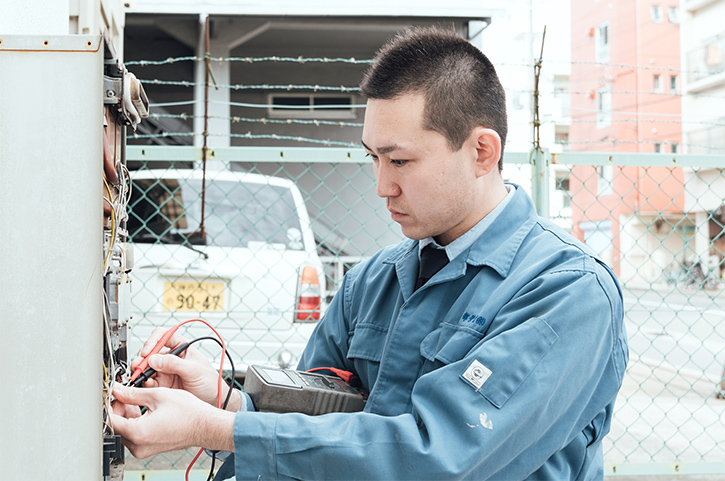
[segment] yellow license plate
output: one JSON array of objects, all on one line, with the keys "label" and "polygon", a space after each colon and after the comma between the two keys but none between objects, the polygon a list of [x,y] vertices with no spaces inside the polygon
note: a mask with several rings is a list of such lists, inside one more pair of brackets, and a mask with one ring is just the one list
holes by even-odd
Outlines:
[{"label": "yellow license plate", "polygon": [[167,311],[223,311],[223,300],[225,284],[216,282],[172,282],[164,281],[163,305],[163,309]]}]

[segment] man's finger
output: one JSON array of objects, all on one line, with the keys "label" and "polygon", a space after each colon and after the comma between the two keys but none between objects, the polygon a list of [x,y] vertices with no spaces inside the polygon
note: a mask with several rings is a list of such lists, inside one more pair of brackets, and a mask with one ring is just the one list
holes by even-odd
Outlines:
[{"label": "man's finger", "polygon": [[156,344],[166,331],[166,329],[159,327],[154,329],[141,348],[138,353],[138,357],[142,358],[148,355],[148,354]]},{"label": "man's finger", "polygon": [[130,420],[116,414],[111,413],[110,417],[115,433],[121,435],[123,445],[127,447],[133,456],[139,459],[143,459],[157,453],[153,452],[148,449],[143,449],[141,444],[131,439],[137,436],[135,431],[138,427],[134,420]]},{"label": "man's finger", "polygon": [[149,366],[161,373],[187,376],[198,370],[198,363],[189,361],[185,359],[172,355],[154,355],[149,358]]},{"label": "man's finger", "polygon": [[[157,328],[152,331],[151,335],[147,340],[139,352],[139,357],[144,358],[149,354],[163,336],[168,330],[167,328]],[[172,349],[188,341],[184,337],[177,333],[174,333],[165,344],[166,347]]]},{"label": "man's finger", "polygon": [[123,386],[118,384],[114,385],[113,393],[115,398],[124,404],[134,406],[146,406],[152,409],[155,407],[156,395],[155,390],[149,389],[141,389]]},{"label": "man's finger", "polygon": [[137,406],[133,406],[125,404],[117,399],[114,400],[111,406],[111,409],[114,414],[121,416],[125,418],[130,418],[137,417],[141,415],[140,410]]}]

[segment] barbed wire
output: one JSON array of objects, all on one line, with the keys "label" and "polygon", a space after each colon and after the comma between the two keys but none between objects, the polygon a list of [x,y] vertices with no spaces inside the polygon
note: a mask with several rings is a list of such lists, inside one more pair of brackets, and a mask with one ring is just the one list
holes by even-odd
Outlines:
[{"label": "barbed wire", "polygon": [[[670,114],[651,112],[602,111],[594,109],[571,107],[569,111],[582,111],[594,114],[621,115],[646,115],[650,117],[624,118],[612,118],[608,122],[617,123],[650,123],[692,125],[700,125],[716,127],[725,127],[725,118],[712,121],[690,120],[681,119],[681,114]],[[297,124],[306,125],[362,128],[365,125],[361,122],[350,122],[334,120],[310,119],[274,119],[263,117],[225,116],[210,115],[209,119],[227,120],[236,123],[284,124],[288,125]],[[564,115],[541,120],[543,124],[575,124],[598,123],[597,119],[579,119]],[[205,117],[202,115],[196,115],[183,112],[178,114],[151,112],[148,116],[153,119],[168,118],[173,119],[188,120]],[[152,104],[151,107],[183,105],[193,105],[194,101],[184,101],[158,104]],[[672,120],[656,118],[658,116],[680,117],[680,120]],[[278,107],[278,105],[266,104],[253,104],[258,107]]]},{"label": "barbed wire", "polygon": [[[304,64],[309,63],[333,63],[356,64],[373,64],[375,59],[361,59],[337,57],[291,57],[275,56],[253,57],[209,57],[210,62],[241,62],[248,63],[271,62],[284,62]],[[576,65],[592,65],[604,67],[612,67],[679,73],[717,75],[715,74],[725,73],[725,70],[693,70],[671,67],[636,65],[621,63],[573,60],[544,59],[544,63]],[[132,60],[124,63],[128,66],[152,66],[177,63],[186,61],[201,62],[206,60],[208,56],[182,56],[178,57],[172,57],[162,60]],[[534,68],[534,61],[519,63],[497,62],[495,66],[500,67]]]},{"label": "barbed wire", "polygon": [[[336,63],[359,64],[370,64],[375,61],[371,59],[360,60],[353,58],[308,57],[280,57],[276,56],[258,57],[213,57],[209,56],[208,59],[213,62],[243,62],[247,63],[268,62],[288,62],[305,64],[306,63]],[[143,66],[171,64],[186,61],[206,61],[207,56],[184,56],[182,57],[170,57],[164,60],[143,60],[129,61],[124,63],[128,66],[132,65]]]},{"label": "barbed wire", "polygon": [[[306,125],[348,127],[361,128],[365,125],[361,122],[350,122],[330,120],[308,119],[273,119],[262,117],[256,118],[237,116],[220,116],[210,115],[209,119],[228,120],[234,123],[246,123],[277,124],[287,125],[296,124]],[[702,125],[716,127],[725,127],[725,118],[722,123],[719,121],[704,121],[670,120],[655,118],[625,118],[623,119],[611,119],[610,122],[615,123],[653,123],[687,125]],[[163,113],[150,113],[148,117],[156,119],[163,118],[187,120],[198,118],[204,118],[204,115],[196,115],[184,113],[177,114]],[[562,122],[569,124],[576,124],[597,123],[598,121],[594,119],[568,119]],[[541,124],[549,124],[560,125],[563,119],[544,119]],[[610,115],[617,114],[617,111],[610,111]],[[657,115],[655,112],[650,115]]]},{"label": "barbed wire", "polygon": [[180,137],[190,137],[201,136],[201,133],[187,132],[164,132],[153,134],[139,134],[135,132],[127,134],[127,138],[140,139],[152,139],[157,138]]},{"label": "barbed wire", "polygon": [[152,103],[148,104],[150,109],[155,108],[171,107],[178,106],[182,106],[193,105],[199,102],[195,100],[187,100],[183,101],[165,102]]},{"label": "barbed wire", "polygon": [[[322,91],[327,91],[357,93],[361,88],[357,86],[338,86],[302,84],[214,84],[214,88],[223,88],[233,90],[282,90],[286,91],[301,90],[317,92]],[[631,90],[611,90],[606,92],[612,94],[639,95],[652,95],[678,97],[725,99],[725,96],[693,93],[684,93],[680,91],[659,91],[654,89],[649,91]],[[183,80],[141,79],[142,83],[146,85],[166,85],[190,87],[205,86],[206,83]],[[540,94],[556,96],[567,95],[583,95],[590,96],[597,93],[598,89],[586,90],[579,90],[559,89],[552,91],[540,91]],[[505,88],[506,93],[533,95],[534,91],[530,89],[517,89]]]},{"label": "barbed wire", "polygon": [[[253,57],[215,57],[209,56],[209,60],[213,62],[242,62],[247,63],[270,62],[285,62],[305,64],[310,63],[336,63],[359,64],[373,64],[375,59],[361,59],[337,57],[291,57],[275,56]],[[612,67],[658,71],[678,73],[686,73],[716,75],[725,72],[725,70],[693,70],[671,67],[636,65],[621,63],[589,61],[569,60],[545,59],[544,63],[576,65],[592,65],[604,67]],[[132,60],[124,63],[128,66],[149,66],[171,64],[186,61],[202,62],[206,60],[208,56],[182,56],[180,57],[172,57],[162,60]],[[506,62],[497,62],[496,67],[503,67],[534,68],[535,62],[512,63]]]},{"label": "barbed wire", "polygon": [[[268,124],[299,124],[314,125],[318,126],[322,125],[326,125],[342,127],[363,127],[364,123],[326,120],[307,119],[280,119],[254,118],[235,116],[216,116],[212,115],[207,117],[211,119],[229,120],[233,123],[238,123],[242,122]],[[184,113],[179,114],[157,113],[150,113],[148,118],[172,118],[185,120],[205,117],[202,115],[192,115]]]},{"label": "barbed wire", "polygon": [[236,134],[232,133],[228,135],[233,138],[256,139],[288,140],[302,142],[320,144],[328,146],[338,146],[347,147],[362,148],[362,144],[354,142],[349,142],[335,141],[327,139],[323,140],[319,139],[308,138],[300,136],[293,136],[273,134],[252,134],[250,131],[245,134]]},{"label": "barbed wire", "polygon": [[[355,142],[350,142],[336,141],[328,139],[318,139],[301,136],[284,135],[274,134],[255,134],[248,132],[244,134],[231,133],[227,134],[207,134],[211,137],[226,137],[253,140],[284,140],[305,143],[311,143],[328,146],[337,146],[355,148],[362,148],[362,144]],[[658,141],[654,140],[636,140],[604,139],[596,140],[584,139],[586,140],[575,141],[559,140],[554,143],[565,146],[578,145],[599,145],[608,144],[612,145],[625,144],[656,145],[672,145],[692,147],[710,150],[711,151],[725,151],[725,147],[721,147],[703,144],[693,143],[674,142],[667,140]],[[129,134],[134,139],[147,139],[177,137],[192,137],[201,136],[204,134],[189,132],[163,132],[154,134]]]},{"label": "barbed wire", "polygon": [[[227,134],[215,134],[211,133],[206,136],[213,137],[224,137],[250,139],[254,140],[261,139],[286,140],[307,143],[312,143],[330,146],[337,146],[358,148],[362,148],[362,144],[354,142],[348,142],[336,141],[328,139],[317,139],[300,136],[294,136],[274,134],[254,134],[248,132],[245,134],[237,134],[233,133]],[[138,139],[142,140],[147,139],[177,137],[202,137],[203,133],[185,132],[163,132],[154,134],[136,134],[138,133],[129,134],[128,138]]]},{"label": "barbed wire", "polygon": [[[329,91],[352,92],[360,91],[360,87],[336,86],[312,85],[297,85],[293,84],[281,85],[259,84],[255,85],[235,84],[228,85],[222,84],[212,84],[217,88],[224,88],[232,90],[284,90],[288,91],[295,90]],[[202,82],[154,79],[140,79],[143,84],[164,85],[171,85],[188,87],[205,86],[206,84]]]},{"label": "barbed wire", "polygon": [[340,110],[341,108],[350,109],[362,109],[366,108],[366,104],[353,104],[323,105],[316,105],[312,106],[308,105],[287,105],[275,104],[235,102],[210,101],[210,103],[220,104],[240,107],[253,108],[274,108],[288,110]]},{"label": "barbed wire", "polygon": [[[560,115],[550,120],[545,118],[542,123],[559,125],[566,124],[586,124],[599,123],[596,119],[576,117],[589,117],[585,114],[578,115],[574,112],[591,113],[613,117],[608,122],[679,124],[705,126],[709,128],[725,127],[725,118],[712,121],[684,120],[681,113],[670,114],[657,112],[635,112],[624,110],[614,110],[604,111],[600,109],[568,106],[568,115]],[[359,86],[298,84],[214,84],[216,88],[240,91],[335,92],[356,93],[360,90]],[[305,125],[362,128],[364,123],[334,120],[282,118],[273,119],[262,117],[229,115],[207,117],[234,123],[253,123],[265,125]],[[366,104],[334,105],[284,105],[268,103],[236,102],[212,100],[208,103],[250,109],[261,109],[295,111],[305,112],[304,116],[314,116],[315,111],[331,111],[343,109],[347,112],[365,108]],[[354,58],[296,57],[269,56],[265,57],[208,57],[214,62],[282,62],[303,63],[314,62],[359,64],[372,63],[374,60],[359,60]],[[663,90],[654,88],[650,90],[611,90],[606,93],[613,95],[651,95],[663,99],[648,103],[658,103],[687,97],[724,100],[725,96],[684,92],[678,89]],[[351,147],[358,147],[357,143],[315,139],[302,136],[247,132],[243,134],[238,133],[220,134],[235,138],[279,140]],[[549,63],[567,63],[571,65],[595,65],[622,68],[638,68],[663,72],[703,72],[666,67],[640,66],[621,63],[545,60]],[[607,139],[557,142],[566,145],[584,144],[662,144],[652,140],[628,140]],[[591,96],[599,90],[557,88],[549,91],[539,91],[539,95],[558,97]],[[141,60],[127,63],[129,65],[159,65],[187,61],[205,61],[207,57],[189,56],[155,60]],[[155,78],[141,80],[146,85],[170,85],[188,87],[207,86],[201,82]],[[155,137],[187,137],[201,134],[187,132],[164,132],[152,134],[134,134],[133,139],[151,139]],[[198,100],[153,103],[150,108],[178,107],[199,104]],[[204,117],[198,115],[159,113],[152,112],[151,118],[165,118],[186,120]],[[725,148],[691,143],[678,143],[680,145],[719,151]],[[534,91],[529,89],[507,89],[507,94],[523,94],[533,96]],[[533,64],[502,63],[496,65],[532,68]]]}]

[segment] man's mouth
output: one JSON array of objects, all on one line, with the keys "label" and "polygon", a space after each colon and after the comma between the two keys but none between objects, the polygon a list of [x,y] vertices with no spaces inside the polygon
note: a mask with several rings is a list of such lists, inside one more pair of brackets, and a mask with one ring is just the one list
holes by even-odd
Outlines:
[{"label": "man's mouth", "polygon": [[407,214],[390,207],[388,207],[392,219],[395,220],[401,219],[407,215]]}]

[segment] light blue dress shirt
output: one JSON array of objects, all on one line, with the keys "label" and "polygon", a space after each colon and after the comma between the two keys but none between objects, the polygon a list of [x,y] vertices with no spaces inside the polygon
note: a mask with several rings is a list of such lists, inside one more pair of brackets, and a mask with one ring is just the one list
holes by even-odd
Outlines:
[{"label": "light blue dress shirt", "polygon": [[487,215],[472,228],[457,239],[445,246],[441,246],[435,241],[433,237],[428,237],[419,241],[419,259],[423,248],[429,244],[433,244],[434,247],[445,250],[449,261],[458,256],[474,243],[493,222],[503,210],[512,197],[515,191],[515,186],[507,184],[506,187],[508,192],[506,197]]}]

